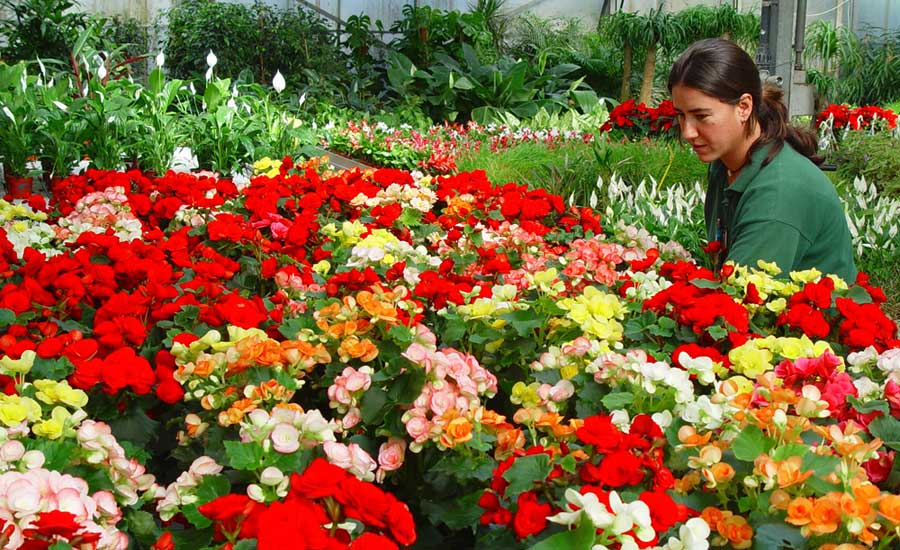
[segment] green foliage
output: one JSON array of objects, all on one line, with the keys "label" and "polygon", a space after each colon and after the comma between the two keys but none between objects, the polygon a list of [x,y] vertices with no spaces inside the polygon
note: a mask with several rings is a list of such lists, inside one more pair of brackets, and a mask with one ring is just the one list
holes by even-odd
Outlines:
[{"label": "green foliage", "polygon": [[416,6],[407,3],[402,9],[403,16],[391,26],[390,31],[400,35],[390,43],[391,49],[407,57],[416,65],[425,67],[439,61],[441,55],[461,60],[463,53],[461,49],[464,44],[473,48],[482,61],[489,62],[497,59],[497,52],[494,46],[494,36],[487,24],[484,11],[465,13],[453,10],[446,11],[426,6]]},{"label": "green foliage", "polygon": [[200,0],[188,0],[178,4],[168,11],[168,38],[165,49],[171,74],[177,78],[200,79],[207,69],[206,58],[209,51],[213,51],[218,59],[215,69],[216,73],[234,79],[244,70],[249,70],[255,82],[269,82],[278,69],[289,83],[323,80],[330,82],[345,74],[346,59],[334,43],[333,31],[316,15],[299,7],[293,10],[277,10],[258,1],[249,7],[241,4]]},{"label": "green foliage", "polygon": [[900,155],[897,155],[897,147],[900,142],[891,132],[877,132],[873,134],[853,131],[847,134],[843,139],[840,147],[836,154],[837,169],[839,177],[848,181],[852,181],[854,177],[860,176],[865,178],[867,182],[875,184],[881,192],[900,197]]},{"label": "green foliage", "polygon": [[862,105],[883,103],[896,100],[900,95],[900,32],[865,27],[858,35],[846,27],[836,27],[829,22],[817,21],[808,27],[806,37],[807,47],[805,58],[811,66],[808,72],[808,81],[815,86],[820,99],[820,104],[827,102]]},{"label": "green foliage", "polygon": [[9,14],[9,19],[0,20],[0,34],[6,38],[6,45],[0,49],[0,58],[12,63],[22,60],[33,60],[37,58],[67,59],[70,51],[82,32],[88,28],[89,17],[76,9],[77,1],[69,0],[1,0],[0,5],[0,12]]}]

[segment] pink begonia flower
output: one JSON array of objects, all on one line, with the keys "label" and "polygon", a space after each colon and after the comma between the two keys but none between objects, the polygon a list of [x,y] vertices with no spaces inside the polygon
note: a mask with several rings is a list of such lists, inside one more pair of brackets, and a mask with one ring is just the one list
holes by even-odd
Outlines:
[{"label": "pink begonia flower", "polygon": [[215,460],[208,456],[201,456],[194,460],[188,470],[190,473],[196,476],[200,476],[215,475],[219,473],[223,470],[223,466],[219,465]]},{"label": "pink begonia flower", "polygon": [[431,423],[423,416],[416,416],[406,421],[406,428],[407,432],[416,442],[421,443],[428,439],[431,428]]},{"label": "pink begonia flower", "polygon": [[300,445],[299,439],[301,434],[293,425],[285,423],[279,423],[273,430],[270,437],[272,441],[273,447],[277,452],[285,454],[293,453],[299,449]]},{"label": "pink begonia flower", "polygon": [[7,462],[13,462],[17,461],[23,457],[25,453],[25,447],[19,440],[11,440],[3,443],[0,447],[0,460]]},{"label": "pink begonia flower", "polygon": [[356,407],[351,407],[344,416],[341,421],[341,425],[344,430],[349,430],[360,423],[362,419],[361,420],[360,410]]},{"label": "pink begonia flower", "polygon": [[378,463],[379,467],[376,473],[376,481],[382,482],[387,472],[395,471],[399,469],[404,462],[407,445],[406,441],[403,439],[392,437],[380,446],[378,456]]},{"label": "pink begonia flower", "polygon": [[374,478],[374,471],[377,467],[376,461],[361,447],[355,443],[351,443],[347,445],[340,443],[328,441],[323,444],[323,448],[330,463],[347,471],[364,481],[372,481]]}]

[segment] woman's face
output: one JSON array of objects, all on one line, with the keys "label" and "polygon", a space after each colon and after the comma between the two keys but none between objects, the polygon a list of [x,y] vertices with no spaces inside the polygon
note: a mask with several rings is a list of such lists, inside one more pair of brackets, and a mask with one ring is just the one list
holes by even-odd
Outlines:
[{"label": "woman's face", "polygon": [[744,128],[752,109],[752,98],[748,93],[743,96],[737,105],[731,105],[696,89],[681,85],[674,85],[671,93],[682,136],[691,146],[701,161],[708,162],[720,159],[728,166],[733,168],[742,165],[746,150],[743,146],[747,138]]}]

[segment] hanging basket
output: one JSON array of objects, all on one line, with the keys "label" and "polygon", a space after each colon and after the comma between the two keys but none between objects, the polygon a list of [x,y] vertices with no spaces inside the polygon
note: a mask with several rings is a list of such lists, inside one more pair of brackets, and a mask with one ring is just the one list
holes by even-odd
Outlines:
[{"label": "hanging basket", "polygon": [[5,174],[4,177],[8,195],[13,199],[26,199],[32,195],[33,189],[33,179],[30,177],[22,177],[11,174]]}]

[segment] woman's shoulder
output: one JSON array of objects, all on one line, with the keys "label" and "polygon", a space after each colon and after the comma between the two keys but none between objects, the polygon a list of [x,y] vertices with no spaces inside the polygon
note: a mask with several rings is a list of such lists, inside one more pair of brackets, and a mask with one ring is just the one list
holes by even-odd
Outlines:
[{"label": "woman's shoulder", "polygon": [[770,163],[761,169],[754,182],[760,184],[759,189],[765,189],[785,198],[794,197],[820,197],[829,201],[838,199],[837,194],[833,184],[821,169],[808,158],[798,152],[788,143],[784,143],[783,147],[775,156]]}]

